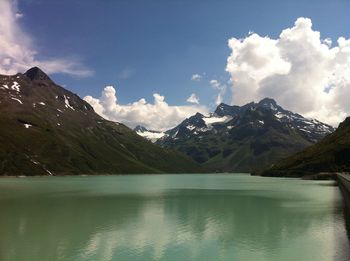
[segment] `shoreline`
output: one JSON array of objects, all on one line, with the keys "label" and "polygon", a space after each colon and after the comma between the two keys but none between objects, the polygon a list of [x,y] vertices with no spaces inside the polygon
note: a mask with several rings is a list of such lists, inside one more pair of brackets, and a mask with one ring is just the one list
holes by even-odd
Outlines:
[{"label": "shoreline", "polygon": [[211,173],[140,173],[110,174],[106,173],[102,174],[82,174],[74,175],[70,174],[64,175],[65,174],[59,175],[27,175],[29,176],[23,175],[8,175],[0,176],[0,179],[13,178],[21,179],[26,178],[53,178],[76,177],[99,177],[122,176],[136,176],[171,175],[186,175],[190,174],[199,175],[213,175],[217,174],[236,175],[249,175],[255,177],[268,178],[291,179],[308,180],[308,181],[312,180],[316,181],[337,180],[337,175],[342,174],[346,174],[350,175],[350,173],[346,172],[323,172],[312,175],[302,176],[304,177],[290,176],[267,176],[253,175],[252,173],[236,172],[237,173],[229,172],[224,172],[220,173],[215,172]]},{"label": "shoreline", "polygon": [[135,173],[115,174],[94,174],[88,175],[90,174],[86,174],[70,175],[72,174],[66,175],[32,175],[28,176],[24,175],[12,175],[0,176],[0,180],[2,178],[32,178],[30,177],[37,178],[45,178],[49,177],[53,178],[58,177],[88,177],[109,176],[134,176],[132,175],[139,176],[162,175],[189,175],[187,174],[202,175],[222,174],[233,175],[239,174],[252,175],[249,173],[230,173],[226,172],[218,173],[214,172],[212,173]]}]

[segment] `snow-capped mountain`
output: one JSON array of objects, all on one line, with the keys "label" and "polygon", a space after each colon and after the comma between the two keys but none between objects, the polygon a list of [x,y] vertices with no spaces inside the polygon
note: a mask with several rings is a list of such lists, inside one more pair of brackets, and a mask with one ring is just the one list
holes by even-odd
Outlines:
[{"label": "snow-capped mountain", "polygon": [[214,112],[208,115],[198,113],[184,121],[173,129],[167,131],[165,135],[156,142],[162,146],[177,149],[201,163],[211,166],[220,171],[249,171],[255,168],[271,163],[275,160],[290,154],[318,141],[328,134],[334,131],[333,127],[314,119],[308,119],[298,114],[284,109],[276,103],[273,99],[266,98],[257,103],[249,103],[243,106],[232,106],[222,103],[218,106]]},{"label": "snow-capped mountain", "polygon": [[135,127],[134,130],[138,135],[143,137],[153,142],[153,143],[157,141],[159,139],[165,136],[166,134],[163,132],[151,130],[149,130],[143,126],[139,125]]},{"label": "snow-capped mountain", "polygon": [[[229,131],[243,124],[248,124],[256,127],[257,128],[265,128],[270,126],[274,121],[287,128],[295,130],[311,142],[316,142],[321,138],[335,130],[332,126],[326,124],[314,119],[306,118],[298,114],[284,109],[276,103],[273,99],[266,98],[257,103],[250,103],[243,106],[232,106],[222,103],[216,108],[215,112],[208,115],[205,115],[198,113],[183,121],[181,124],[174,128],[165,132],[167,134],[164,138],[177,140],[176,139],[183,137],[199,136],[211,133],[216,133],[229,134]],[[273,117],[267,122],[265,122],[268,116]]]}]

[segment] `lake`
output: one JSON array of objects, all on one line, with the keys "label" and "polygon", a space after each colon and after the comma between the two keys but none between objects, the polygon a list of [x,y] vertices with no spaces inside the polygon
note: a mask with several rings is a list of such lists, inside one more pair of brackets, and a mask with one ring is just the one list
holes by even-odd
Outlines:
[{"label": "lake", "polygon": [[123,260],[184,260],[301,261],[335,261],[350,260],[349,244],[342,200],[339,190],[332,181],[305,181],[293,179],[265,178],[239,174],[185,174],[181,175],[156,175],[77,177],[18,178],[0,178],[0,261],[39,261],[66,260],[78,261],[83,260]]}]

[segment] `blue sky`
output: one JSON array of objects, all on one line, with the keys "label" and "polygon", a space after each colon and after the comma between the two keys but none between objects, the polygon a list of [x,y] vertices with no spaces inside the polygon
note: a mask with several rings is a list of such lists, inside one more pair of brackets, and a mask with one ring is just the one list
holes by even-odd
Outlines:
[{"label": "blue sky", "polygon": [[[62,0],[58,1],[46,0],[19,0],[19,11],[24,14],[20,22],[26,32],[32,36],[39,52],[39,57],[48,57],[73,56],[95,72],[91,77],[79,78],[61,74],[51,75],[55,80],[82,96],[89,95],[98,96],[105,85],[117,86],[118,98],[121,103],[127,103],[143,97],[152,101],[152,93],[157,92],[166,96],[166,100],[171,104],[182,104],[192,92],[197,93],[202,103],[209,106],[213,101],[215,91],[207,81],[214,79],[229,80],[229,75],[225,72],[226,60],[230,52],[226,41],[231,37],[241,38],[247,35],[250,30],[263,35],[278,36],[281,30],[292,25],[297,18],[302,16],[311,18],[315,29],[319,30],[324,38],[329,37],[335,39],[342,35],[349,37],[350,32],[349,1],[295,1],[211,1],[207,0],[177,1],[141,1]],[[194,82],[189,79],[193,73],[207,73],[201,82]],[[230,93],[225,96],[225,101],[230,102]]]}]

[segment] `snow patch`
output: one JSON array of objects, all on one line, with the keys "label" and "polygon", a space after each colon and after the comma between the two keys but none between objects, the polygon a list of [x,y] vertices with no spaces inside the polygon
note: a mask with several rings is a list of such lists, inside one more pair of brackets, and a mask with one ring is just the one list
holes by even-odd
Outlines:
[{"label": "snow patch", "polygon": [[276,111],[278,109],[272,104],[270,104],[270,109]]},{"label": "snow patch", "polygon": [[286,115],[280,112],[278,112],[275,114],[275,118],[276,117],[280,119],[284,117],[286,117]]},{"label": "snow patch", "polygon": [[36,165],[39,165],[40,163],[32,159],[31,158],[31,162]]},{"label": "snow patch", "polygon": [[45,168],[43,169],[51,176],[53,176],[52,172],[51,172]]},{"label": "snow patch", "polygon": [[204,120],[206,125],[208,126],[213,124],[216,123],[223,123],[227,122],[233,118],[230,116],[217,117],[211,116],[207,116],[209,117],[203,117],[203,121]]},{"label": "snow patch", "polygon": [[69,96],[67,100],[67,98],[64,94],[65,103],[65,107],[68,108],[69,108],[75,111],[75,110],[70,104],[68,99],[70,99],[70,98]]},{"label": "snow patch", "polygon": [[174,135],[172,135],[172,138],[175,138],[177,136],[178,132],[178,129]]},{"label": "snow patch", "polygon": [[191,131],[196,128],[196,127],[192,125],[189,125],[185,127]]},{"label": "snow patch", "polygon": [[20,92],[20,84],[19,86],[18,82],[14,81],[12,87],[11,85],[11,89],[16,91],[19,92]]},{"label": "snow patch", "polygon": [[197,129],[197,131],[202,132],[206,132],[211,130],[213,128],[211,126],[207,128],[201,128]]},{"label": "snow patch", "polygon": [[135,133],[139,134],[138,135],[152,141],[153,142],[154,142],[159,139],[161,138],[166,134],[163,132],[154,132],[146,131],[142,132],[140,131]]},{"label": "snow patch", "polygon": [[20,103],[21,104],[23,104],[21,100],[17,99],[18,98],[11,97],[11,99],[16,101]]}]

